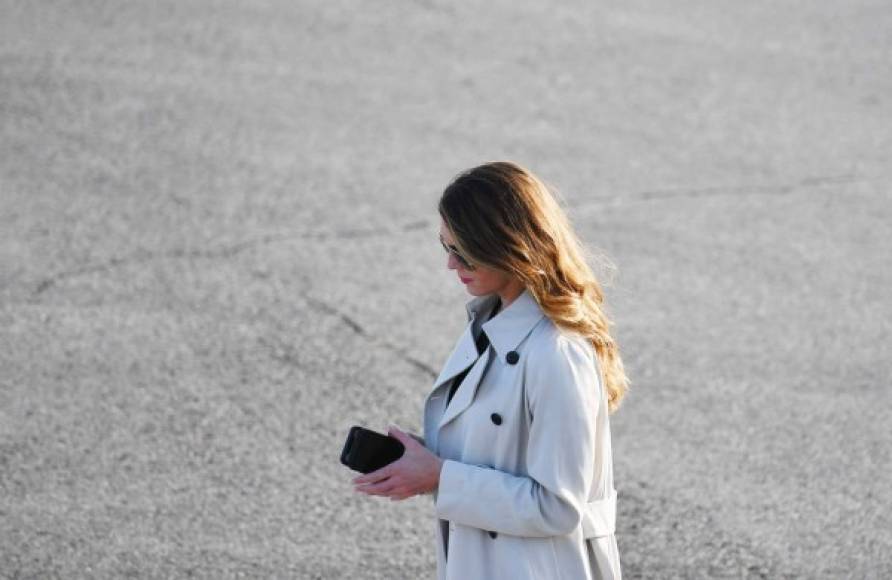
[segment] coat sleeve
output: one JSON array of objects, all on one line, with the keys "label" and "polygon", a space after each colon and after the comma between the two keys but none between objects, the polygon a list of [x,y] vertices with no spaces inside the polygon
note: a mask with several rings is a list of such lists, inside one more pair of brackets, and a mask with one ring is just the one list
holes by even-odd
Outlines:
[{"label": "coat sleeve", "polygon": [[515,475],[489,467],[448,460],[443,463],[435,504],[438,517],[473,527],[519,536],[540,537],[568,534],[579,525],[593,480],[597,413],[601,386],[593,351],[579,340],[560,335],[557,340],[545,347],[528,352],[524,379],[532,418],[527,445],[527,476]]}]

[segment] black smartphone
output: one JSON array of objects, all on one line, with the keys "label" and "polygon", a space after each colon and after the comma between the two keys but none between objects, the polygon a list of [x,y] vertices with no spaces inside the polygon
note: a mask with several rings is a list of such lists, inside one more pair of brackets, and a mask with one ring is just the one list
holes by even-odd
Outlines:
[{"label": "black smartphone", "polygon": [[393,437],[370,430],[360,426],[353,426],[349,431],[340,458],[341,463],[356,471],[367,473],[374,471],[398,459],[403,455],[405,448],[401,442]]}]

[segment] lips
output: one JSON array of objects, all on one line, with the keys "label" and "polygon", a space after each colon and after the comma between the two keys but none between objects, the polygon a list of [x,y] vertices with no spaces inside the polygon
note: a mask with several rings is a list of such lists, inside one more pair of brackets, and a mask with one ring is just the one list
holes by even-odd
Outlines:
[{"label": "lips", "polygon": [[468,278],[466,278],[460,277],[460,280],[464,283],[466,284],[472,281],[472,279]]}]

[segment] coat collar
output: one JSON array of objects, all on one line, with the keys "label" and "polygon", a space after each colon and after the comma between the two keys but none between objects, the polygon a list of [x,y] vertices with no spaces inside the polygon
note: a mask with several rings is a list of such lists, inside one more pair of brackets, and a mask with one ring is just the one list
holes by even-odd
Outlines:
[{"label": "coat collar", "polygon": [[[506,307],[501,309],[494,317],[483,323],[481,327],[488,337],[497,357],[504,357],[508,352],[515,350],[536,324],[544,317],[544,313],[530,292],[525,288],[522,293]],[[472,364],[478,357],[472,330],[472,324],[475,319],[488,314],[500,298],[494,293],[477,297],[466,303],[466,308],[469,323],[433,386],[433,390]]]},{"label": "coat collar", "polygon": [[[524,289],[522,293],[505,308],[499,311],[496,316],[483,323],[481,327],[489,339],[498,357],[503,357],[510,351],[515,350],[532,329],[543,317],[544,313],[539,305],[528,289]],[[488,313],[495,304],[498,298],[494,293],[468,303],[467,308],[470,314],[476,306],[485,305],[483,312]]]},{"label": "coat collar", "polygon": [[[441,428],[463,412],[471,403],[490,359],[490,350],[486,351],[483,356],[478,355],[472,331],[473,323],[477,317],[488,315],[499,299],[496,293],[475,298],[466,304],[469,322],[454,350],[432,388],[431,395],[441,386],[470,366],[462,385],[438,422],[437,429]],[[481,327],[488,337],[496,357],[500,357],[517,348],[545,315],[531,294],[525,289],[508,307],[501,309],[494,317],[483,323]],[[432,444],[436,445],[434,433],[431,432]]]}]

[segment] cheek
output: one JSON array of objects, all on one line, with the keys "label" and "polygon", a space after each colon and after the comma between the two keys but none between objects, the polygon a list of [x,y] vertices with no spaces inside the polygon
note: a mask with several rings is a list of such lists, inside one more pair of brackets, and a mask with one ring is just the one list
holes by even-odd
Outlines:
[{"label": "cheek", "polygon": [[490,272],[483,271],[476,273],[474,285],[481,289],[488,290],[495,289],[498,285],[497,277]]}]

